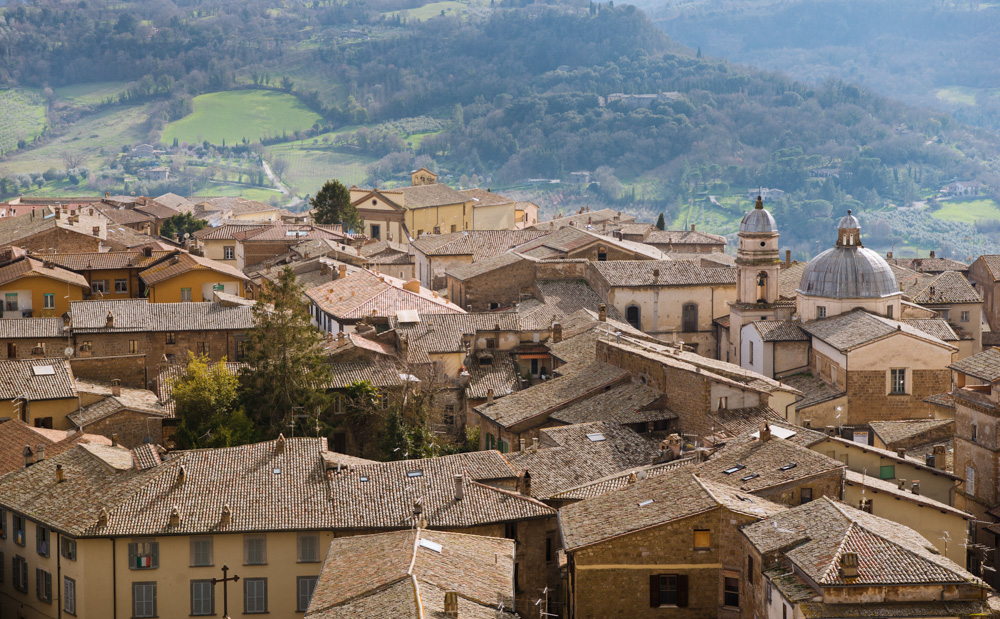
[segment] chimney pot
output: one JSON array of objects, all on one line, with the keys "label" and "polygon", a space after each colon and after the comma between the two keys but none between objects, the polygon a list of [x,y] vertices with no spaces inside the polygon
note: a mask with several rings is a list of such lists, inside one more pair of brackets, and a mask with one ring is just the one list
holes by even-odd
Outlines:
[{"label": "chimney pot", "polygon": [[45,443],[38,445],[35,452],[36,456],[36,463],[41,462],[45,460]]},{"label": "chimney pot", "polygon": [[220,526],[226,526],[230,524],[231,520],[232,512],[228,504],[225,504],[222,509],[220,521]]},{"label": "chimney pot", "polygon": [[558,343],[562,341],[563,337],[562,325],[558,322],[554,322],[552,326],[552,339],[553,343]]},{"label": "chimney pot", "polygon": [[181,518],[179,510],[177,506],[174,506],[170,513],[169,520],[169,527],[174,528],[178,527],[180,523]]},{"label": "chimney pot", "polygon": [[110,446],[115,447],[117,447],[119,443],[118,442],[118,437],[117,433],[112,433],[111,441],[112,445]]},{"label": "chimney pot", "polygon": [[92,229],[92,236],[99,236],[100,234],[100,227],[98,226],[93,226]]},{"label": "chimney pot", "polygon": [[121,395],[121,390],[120,379],[112,379],[111,384],[111,390],[113,396],[117,397]]},{"label": "chimney pot", "polygon": [[602,322],[606,322],[607,318],[607,306],[604,304],[600,304],[598,310],[598,319]]},{"label": "chimney pot", "polygon": [[893,253],[892,251],[888,251],[886,254],[887,259],[892,259],[893,257]]},{"label": "chimney pot", "polygon": [[912,487],[912,493],[916,495],[920,495],[920,484],[919,480],[914,480],[913,479],[911,489]]},{"label": "chimney pot", "polygon": [[529,471],[525,470],[521,480],[521,493],[525,496],[531,496],[531,476]]},{"label": "chimney pot", "polygon": [[538,437],[533,437],[532,440],[532,452],[537,452],[539,443]]},{"label": "chimney pot", "polygon": [[284,453],[286,440],[282,432],[279,436],[275,444],[275,450],[278,455]]},{"label": "chimney pot", "polygon": [[29,467],[35,463],[34,454],[30,447],[31,446],[26,445],[22,452],[24,459],[25,464],[25,468]]},{"label": "chimney pot", "polygon": [[936,252],[933,250],[931,250],[929,256],[932,260],[933,259],[936,257]]},{"label": "chimney pot", "polygon": [[183,465],[181,465],[178,470],[177,480],[179,484],[183,484],[186,479],[186,467]]},{"label": "chimney pot", "polygon": [[494,390],[490,387],[487,392],[487,406],[492,405],[494,402]]},{"label": "chimney pot", "polygon": [[109,311],[106,318],[106,326],[110,328],[110,327],[114,327],[115,318],[114,314],[110,311]]},{"label": "chimney pot", "polygon": [[905,458],[906,454],[906,449],[902,447],[900,447],[896,449],[896,453],[899,458]]},{"label": "chimney pot", "polygon": [[654,269],[653,268],[652,275],[654,280],[658,281],[659,276],[660,272],[658,268]]},{"label": "chimney pot", "polygon": [[898,478],[898,489],[903,490],[905,490],[906,479],[904,479],[900,478],[899,480]]},{"label": "chimney pot", "polygon": [[55,469],[56,483],[61,483],[65,480],[63,468],[61,464],[57,464]]},{"label": "chimney pot", "polygon": [[98,526],[103,527],[107,525],[109,517],[109,514],[106,508],[102,507],[99,514],[98,521]]},{"label": "chimney pot", "polygon": [[787,249],[785,251],[785,263],[788,267],[791,263],[791,250]]},{"label": "chimney pot", "polygon": [[695,231],[696,229],[696,224],[691,224],[690,229],[691,231]]},{"label": "chimney pot", "polygon": [[840,562],[841,574],[844,579],[853,579],[858,577],[858,554],[854,552],[845,552],[841,554]]},{"label": "chimney pot", "polygon": [[761,442],[765,442],[770,440],[772,438],[772,434],[770,428],[767,423],[763,423],[759,433],[759,438]]},{"label": "chimney pot", "polygon": [[519,441],[519,451],[524,452],[526,447],[526,439],[524,438],[520,438]]},{"label": "chimney pot", "polygon": [[347,266],[344,264],[340,264],[338,267],[338,278],[342,278],[346,277],[347,273]]},{"label": "chimney pot", "polygon": [[461,501],[464,497],[464,478],[462,474],[454,474],[454,479],[455,501]]}]

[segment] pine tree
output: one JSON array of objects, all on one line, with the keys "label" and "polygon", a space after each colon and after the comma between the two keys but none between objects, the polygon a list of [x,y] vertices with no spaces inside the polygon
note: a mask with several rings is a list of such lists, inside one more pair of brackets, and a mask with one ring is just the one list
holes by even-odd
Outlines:
[{"label": "pine tree", "polygon": [[265,286],[254,307],[255,326],[249,331],[246,346],[245,365],[240,376],[244,406],[249,417],[266,436],[274,437],[286,429],[294,414],[312,415],[326,408],[328,402],[325,387],[330,378],[330,372],[321,351],[323,334],[311,324],[307,306],[303,297],[303,291],[290,267],[285,267],[276,281]]},{"label": "pine tree", "polygon": [[655,225],[658,230],[665,230],[665,218],[663,213],[661,212],[658,216],[657,220]]},{"label": "pine tree", "polygon": [[344,231],[358,231],[362,230],[362,224],[356,208],[351,203],[349,190],[338,180],[334,179],[326,182],[320,190],[312,199],[310,203],[314,210],[314,218],[317,223],[324,224],[341,224]]}]

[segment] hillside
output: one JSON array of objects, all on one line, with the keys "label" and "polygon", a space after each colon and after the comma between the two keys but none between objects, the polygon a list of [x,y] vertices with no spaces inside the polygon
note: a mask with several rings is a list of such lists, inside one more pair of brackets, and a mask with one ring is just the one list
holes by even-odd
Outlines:
[{"label": "hillside", "polygon": [[[240,194],[276,202],[282,198],[260,168],[262,157],[300,196],[314,192],[328,174],[352,183],[392,184],[419,164],[438,169],[451,185],[483,185],[531,199],[553,210],[608,205],[650,218],[663,211],[674,223],[730,232],[749,203],[747,189],[766,186],[786,192],[772,207],[794,225],[783,229],[783,243],[802,256],[815,252],[817,239],[827,239],[830,218],[849,207],[877,225],[873,243],[917,250],[935,249],[960,255],[996,246],[988,226],[944,220],[919,207],[901,224],[895,208],[932,196],[949,180],[961,177],[1000,187],[994,168],[1000,143],[993,133],[969,130],[946,115],[911,107],[834,79],[817,85],[686,53],[632,6],[456,3],[435,17],[418,3],[388,0],[366,4],[282,4],[215,0],[191,9],[165,9],[157,3],[109,4],[94,2],[77,12],[32,8],[3,9],[4,21],[16,25],[11,61],[0,72],[8,84],[43,90],[50,129],[0,162],[0,192],[176,191],[202,195]],[[103,116],[125,112],[140,119],[108,140],[104,129],[80,130]],[[143,165],[170,165],[170,182],[154,184],[142,180]],[[121,156],[143,141],[162,144],[153,161]],[[951,247],[934,247],[933,219],[950,225]],[[985,219],[1000,219],[1000,208],[991,202],[980,207]],[[62,44],[31,45],[47,35]],[[616,93],[652,95],[646,98],[610,97]],[[109,70],[109,53],[122,58]]]}]

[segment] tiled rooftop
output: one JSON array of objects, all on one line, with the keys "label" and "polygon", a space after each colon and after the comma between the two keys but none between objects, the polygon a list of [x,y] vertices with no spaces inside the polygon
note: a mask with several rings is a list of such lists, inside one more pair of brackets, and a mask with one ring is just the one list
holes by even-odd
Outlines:
[{"label": "tiled rooftop", "polygon": [[490,405],[481,405],[473,409],[502,426],[508,428],[532,418],[564,407],[579,399],[584,399],[629,381],[629,374],[625,370],[600,362],[596,362],[572,375],[559,377],[539,384],[506,397]]},{"label": "tiled rooftop", "polygon": [[8,401],[23,397],[30,401],[56,399],[75,398],[78,394],[74,384],[74,377],[69,362],[64,358],[35,358],[18,360],[0,360],[0,401]]},{"label": "tiled rooftop", "polygon": [[42,277],[89,289],[89,285],[83,276],[53,264],[46,268],[44,261],[31,257],[25,257],[0,267],[0,285],[4,285],[26,277]]},{"label": "tiled rooftop", "polygon": [[989,383],[1000,379],[1000,348],[991,348],[986,349],[979,353],[952,363],[949,368],[958,372]]},{"label": "tiled rooftop", "polygon": [[489,389],[493,390],[494,397],[499,398],[515,393],[521,389],[521,375],[516,360],[510,353],[497,351],[492,353],[490,365],[474,362],[467,367],[471,379],[466,389],[466,397],[470,399],[487,399]]},{"label": "tiled rooftop", "polygon": [[418,293],[403,289],[404,280],[366,270],[359,270],[346,276],[305,291],[306,296],[325,312],[337,318],[355,320],[371,316],[387,317],[394,316],[399,310],[416,310],[422,314],[465,313],[458,306],[422,287]]},{"label": "tiled rooftop", "polygon": [[405,338],[408,361],[422,363],[429,361],[428,353],[452,353],[465,351],[464,336],[471,336],[480,331],[498,331],[515,332],[520,331],[521,327],[518,315],[512,312],[480,313],[468,313],[419,315],[419,322],[401,322],[395,317],[390,318],[390,327],[394,329],[401,338]]},{"label": "tiled rooftop", "polygon": [[227,264],[217,261],[187,253],[180,253],[140,272],[139,276],[146,285],[153,285],[192,271],[213,271],[221,275],[244,281],[248,279],[241,271]]},{"label": "tiled rooftop", "polygon": [[718,235],[696,230],[682,230],[678,231],[664,230],[654,230],[647,235],[644,242],[651,244],[672,244],[676,245],[693,244],[709,244],[726,246],[727,242],[724,236]]},{"label": "tiled rooftop", "polygon": [[443,603],[444,591],[456,591],[459,595],[460,617],[494,616],[497,599],[513,599],[514,540],[429,530],[405,530],[335,539],[330,546],[306,615],[310,618],[353,617],[437,617]]},{"label": "tiled rooftop", "polygon": [[44,445],[45,458],[53,457],[79,444],[91,443],[110,445],[110,440],[102,436],[82,433],[70,433],[30,427],[25,423],[17,419],[2,419],[0,423],[0,476],[23,469],[25,465],[23,450],[25,446],[30,446],[36,458],[38,445]]},{"label": "tiled rooftop", "polygon": [[744,437],[730,442],[704,462],[696,467],[701,478],[732,486],[752,493],[844,469],[844,464],[793,442],[776,437],[763,441],[758,438]]},{"label": "tiled rooftop", "polygon": [[605,477],[559,492],[549,498],[558,501],[578,501],[600,496],[609,492],[623,488],[632,483],[651,477],[659,476],[692,464],[696,461],[695,456],[686,456],[673,461],[632,468],[628,470],[614,473]]},{"label": "tiled rooftop", "polygon": [[955,423],[953,419],[916,419],[912,420],[892,421],[873,421],[868,424],[886,445],[891,445],[898,442],[918,437],[924,433],[940,429]]},{"label": "tiled rooftop", "polygon": [[845,483],[849,486],[855,486],[867,488],[876,493],[880,493],[897,500],[902,500],[963,517],[968,520],[974,520],[973,515],[924,495],[915,493],[909,490],[899,488],[897,484],[890,480],[883,480],[873,476],[864,474],[850,470],[845,470]]},{"label": "tiled rooftop", "polygon": [[[897,321],[859,309],[831,317],[810,321],[802,324],[802,329],[829,344],[842,352],[846,352],[888,336],[899,331],[933,343],[944,344],[942,340],[905,322]],[[953,334],[944,322],[944,327]]]},{"label": "tiled rooftop", "polygon": [[543,236],[548,233],[535,230],[485,230],[448,233],[437,235],[426,235],[414,240],[410,245],[414,250],[427,255],[472,255],[475,262],[507,253],[513,248],[533,239]]},{"label": "tiled rooftop", "polygon": [[768,321],[755,321],[753,325],[764,341],[809,341],[809,336],[800,328],[799,323],[789,320],[780,321],[775,320]]},{"label": "tiled rooftop", "polygon": [[590,265],[611,285],[629,287],[646,286],[735,285],[737,270],[730,268],[705,268],[690,261],[627,260],[619,261],[596,262]]},{"label": "tiled rooftop", "polygon": [[19,319],[0,319],[0,339],[37,338],[57,338],[66,337],[67,332],[64,328],[63,318],[21,318]]},{"label": "tiled rooftop", "polygon": [[595,229],[601,229],[603,223],[605,228],[610,229],[617,228],[624,224],[633,223],[636,219],[630,215],[610,209],[600,209],[593,211],[587,211],[583,213],[572,214],[535,224],[532,228],[538,230],[544,230],[549,231],[572,225],[583,227],[590,225]]},{"label": "tiled rooftop", "polygon": [[62,253],[44,256],[47,259],[69,270],[78,271],[144,268],[156,261],[170,255],[173,251],[151,251],[151,256],[145,256],[142,251],[85,252],[73,253]]},{"label": "tiled rooftop", "polygon": [[794,262],[786,267],[782,268],[779,274],[779,298],[784,299],[795,299],[797,296],[797,290],[800,284],[802,275],[808,263],[804,262]]},{"label": "tiled rooftop", "polygon": [[[145,299],[125,299],[120,300],[86,301],[72,302],[70,307],[72,329],[76,333],[112,333],[116,332],[242,330],[252,328],[255,323],[252,306],[230,306],[219,303],[150,303]],[[109,328],[107,321],[109,312],[114,316],[114,324]]]},{"label": "tiled rooftop", "polygon": [[955,303],[980,303],[982,299],[963,274],[953,271],[946,271],[939,274],[922,276],[917,279],[907,281],[905,285],[900,281],[902,292],[914,302],[923,305],[929,305]]},{"label": "tiled rooftop", "polygon": [[614,474],[655,463],[661,455],[657,442],[630,429],[612,423],[594,422],[541,430],[541,446],[536,450],[529,449],[509,453],[504,456],[518,472],[529,471],[531,480],[531,496],[541,499],[546,499],[571,488]]},{"label": "tiled rooftop", "polygon": [[803,393],[804,397],[796,403],[797,409],[802,409],[823,402],[845,396],[846,392],[810,373],[801,373],[781,378],[782,382],[797,389]]},{"label": "tiled rooftop", "polygon": [[[783,554],[796,567],[821,586],[895,585],[914,584],[975,584],[981,582],[949,559],[937,553],[931,543],[909,528],[848,506],[825,497],[772,516],[769,520],[749,525],[742,531],[759,552],[767,553],[784,549]],[[857,553],[859,577],[845,581],[839,568],[840,559],[844,552]]]}]

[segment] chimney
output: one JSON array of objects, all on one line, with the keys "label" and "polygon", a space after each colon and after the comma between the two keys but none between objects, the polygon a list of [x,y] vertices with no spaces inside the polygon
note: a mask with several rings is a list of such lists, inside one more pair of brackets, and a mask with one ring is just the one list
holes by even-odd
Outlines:
[{"label": "chimney", "polygon": [[111,389],[113,397],[120,397],[121,393],[120,379],[112,379],[111,384]]},{"label": "chimney", "polygon": [[931,250],[929,256],[932,260],[933,259],[936,257],[936,254],[934,250]]},{"label": "chimney", "polygon": [[520,438],[519,441],[519,451],[524,452],[526,448],[526,439],[524,438]]},{"label": "chimney", "polygon": [[419,280],[415,279],[411,279],[403,284],[403,289],[410,292],[414,293],[419,294],[420,290],[420,285]]},{"label": "chimney", "polygon": [[174,506],[169,516],[169,528],[178,528],[181,519],[179,510],[177,506]]},{"label": "chimney", "polygon": [[667,447],[671,451],[673,459],[680,458],[682,447],[682,440],[680,435],[676,434],[672,434],[666,438]]},{"label": "chimney", "polygon": [[285,450],[285,446],[286,440],[282,432],[279,436],[275,443],[275,450],[276,454],[283,454]]},{"label": "chimney", "polygon": [[47,269],[51,269],[50,270],[55,268],[54,262],[51,260],[47,259],[43,261],[43,268]]},{"label": "chimney", "polygon": [[607,318],[607,308],[605,304],[600,304],[598,311],[598,319],[602,322],[606,322]]},{"label": "chimney", "polygon": [[454,478],[454,489],[455,493],[454,496],[456,501],[461,501],[464,497],[464,478],[462,474],[455,474],[453,480]]},{"label": "chimney", "polygon": [[146,257],[152,257],[152,247],[150,246],[145,246],[147,247],[143,247],[143,256]]},{"label": "chimney", "polygon": [[525,496],[531,496],[531,476],[529,471],[526,469],[521,479],[521,493]]},{"label": "chimney", "polygon": [[905,490],[906,479],[901,478],[897,480],[898,482],[898,489],[901,490]]},{"label": "chimney", "polygon": [[902,447],[897,447],[896,452],[897,457],[901,458],[905,458],[906,454],[906,449]]},{"label": "chimney", "polygon": [[114,314],[110,311],[109,311],[106,318],[106,326],[110,328],[115,326],[114,325],[115,319]]},{"label": "chimney", "polygon": [[759,441],[764,442],[769,441],[772,437],[771,431],[767,423],[763,423],[761,428],[759,432]]},{"label": "chimney", "polygon": [[57,220],[61,219],[61,208],[57,206],[54,210],[55,219]]},{"label": "chimney", "polygon": [[888,259],[892,259],[893,257],[893,253],[892,251],[888,251],[886,254],[886,258]]},{"label": "chimney", "polygon": [[224,504],[221,514],[220,522],[220,526],[228,526],[231,522],[232,512],[228,504]]},{"label": "chimney", "polygon": [[186,468],[183,464],[178,468],[177,483],[182,485],[186,479]]},{"label": "chimney", "polygon": [[39,463],[45,460],[45,443],[38,445],[35,452],[36,456],[36,463]]},{"label": "chimney", "polygon": [[654,278],[654,284],[659,278],[660,272],[658,268],[654,269],[653,268],[652,274],[653,280]]},{"label": "chimney", "polygon": [[107,526],[108,521],[109,517],[109,513],[105,507],[102,507],[99,514],[98,521],[98,526],[103,527]]},{"label": "chimney", "polygon": [[421,516],[423,512],[422,500],[418,499],[413,502],[413,516],[417,517]]},{"label": "chimney", "polygon": [[696,226],[695,224],[691,224],[690,229],[691,231],[695,231],[696,230]]},{"label": "chimney", "polygon": [[940,469],[944,469],[946,465],[946,449],[944,445],[936,445],[933,449],[933,457],[934,459],[933,464],[934,468]]},{"label": "chimney", "polygon": [[555,322],[552,326],[552,339],[553,343],[557,343],[561,342],[563,338],[562,327],[559,322]]},{"label": "chimney", "polygon": [[343,264],[338,265],[338,278],[343,278],[347,276],[347,265]]},{"label": "chimney", "polygon": [[119,443],[118,442],[118,437],[117,433],[112,433],[111,440],[111,446],[114,447],[118,447]]},{"label": "chimney", "polygon": [[34,454],[30,447],[31,446],[26,445],[22,452],[24,458],[25,468],[29,467],[35,463]]},{"label": "chimney", "polygon": [[858,577],[858,554],[854,552],[843,552],[840,558],[840,567],[842,578],[846,580],[853,579]]},{"label": "chimney", "polygon": [[56,483],[62,483],[65,479],[64,472],[61,464],[57,464],[55,471]]},{"label": "chimney", "polygon": [[456,619],[459,617],[458,602],[458,593],[455,591],[446,591],[444,599],[444,615],[450,619]]},{"label": "chimney", "polygon": [[539,440],[538,437],[533,437],[532,440],[532,453],[534,453],[538,451]]},{"label": "chimney", "polygon": [[912,487],[912,493],[916,495],[920,495],[920,484],[919,480],[914,480],[913,479],[911,489]]},{"label": "chimney", "polygon": [[487,401],[486,403],[488,407],[494,403],[494,392],[493,388],[489,388],[487,392]]},{"label": "chimney", "polygon": [[791,250],[787,249],[785,251],[785,265],[788,266],[791,264]]}]

